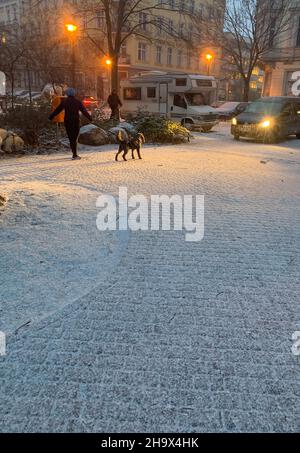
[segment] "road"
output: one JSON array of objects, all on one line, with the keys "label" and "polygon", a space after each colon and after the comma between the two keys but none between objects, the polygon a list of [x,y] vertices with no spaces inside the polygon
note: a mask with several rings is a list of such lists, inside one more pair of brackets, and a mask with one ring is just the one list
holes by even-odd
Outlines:
[{"label": "road", "polygon": [[[221,126],[214,133],[197,134],[190,144],[174,146],[145,146],[143,160],[115,163],[113,147],[107,146],[104,151],[82,152],[82,161],[71,162],[66,154],[4,160],[0,166],[0,191],[9,195],[8,209],[0,215],[1,258],[0,295],[1,330],[7,333],[7,355],[0,358],[1,374],[1,432],[20,432],[273,432],[300,431],[300,358],[292,354],[292,333],[300,329],[299,284],[300,230],[300,141],[292,139],[279,145],[267,145],[233,141],[226,127]],[[183,232],[97,232],[95,199],[101,194],[117,194],[120,186],[128,187],[129,194],[205,195],[205,237],[200,243],[186,243]]]}]

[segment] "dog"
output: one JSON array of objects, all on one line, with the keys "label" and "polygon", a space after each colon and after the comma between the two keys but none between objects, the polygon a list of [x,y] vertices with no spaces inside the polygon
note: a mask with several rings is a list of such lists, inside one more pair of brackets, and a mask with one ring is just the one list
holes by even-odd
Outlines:
[{"label": "dog", "polygon": [[142,146],[145,142],[145,138],[143,133],[138,133],[132,137],[128,138],[127,134],[126,136],[122,131],[119,131],[117,135],[117,141],[119,144],[119,148],[114,160],[118,161],[119,154],[120,155],[123,151],[123,156],[122,156],[124,161],[127,161],[126,156],[131,149],[132,153],[132,159],[135,159],[134,152],[135,151],[137,151],[138,158],[142,160],[141,151]]}]

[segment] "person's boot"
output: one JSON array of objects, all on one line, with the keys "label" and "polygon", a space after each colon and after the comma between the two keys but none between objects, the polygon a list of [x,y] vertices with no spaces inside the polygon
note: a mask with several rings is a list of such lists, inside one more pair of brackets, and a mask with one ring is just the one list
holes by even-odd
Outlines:
[{"label": "person's boot", "polygon": [[79,160],[82,158],[80,156],[76,154],[77,155],[73,155],[72,160]]}]

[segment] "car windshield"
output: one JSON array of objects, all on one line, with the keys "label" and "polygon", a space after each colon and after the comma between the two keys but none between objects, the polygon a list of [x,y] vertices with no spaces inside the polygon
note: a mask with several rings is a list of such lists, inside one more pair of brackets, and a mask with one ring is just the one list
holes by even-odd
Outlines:
[{"label": "car windshield", "polygon": [[218,110],[232,110],[236,108],[239,104],[238,102],[227,102],[229,103],[225,103],[218,107]]},{"label": "car windshield", "polygon": [[254,102],[248,105],[245,110],[244,112],[247,113],[255,113],[267,115],[280,113],[280,112],[282,108],[282,103],[280,102],[273,102],[269,101],[265,102],[261,101],[257,101],[259,102]]},{"label": "car windshield", "polygon": [[185,94],[186,99],[188,104],[192,106],[200,106],[207,105],[207,103],[205,97],[203,93],[193,93],[195,94],[187,93],[189,94]]}]

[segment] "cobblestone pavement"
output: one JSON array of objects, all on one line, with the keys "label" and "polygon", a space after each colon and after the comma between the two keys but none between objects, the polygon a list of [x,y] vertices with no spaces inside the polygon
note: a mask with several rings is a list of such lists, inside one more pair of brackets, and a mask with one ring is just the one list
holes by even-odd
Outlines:
[{"label": "cobblestone pavement", "polygon": [[88,294],[52,314],[8,337],[7,355],[1,358],[1,432],[20,432],[214,432],[259,431],[265,432],[300,431],[300,360],[291,353],[292,333],[300,328],[299,289],[299,224],[300,218],[299,141],[292,141],[277,147],[232,142],[222,133],[203,136],[187,146],[147,148],[144,162],[114,163],[112,151],[88,154],[81,162],[72,163],[48,157],[19,161],[18,176],[20,182],[45,177],[52,181],[96,187],[101,192],[117,193],[119,186],[128,186],[131,193],[205,194],[205,239],[199,243],[186,243],[182,232],[132,232],[125,252],[110,277],[96,283]]}]

